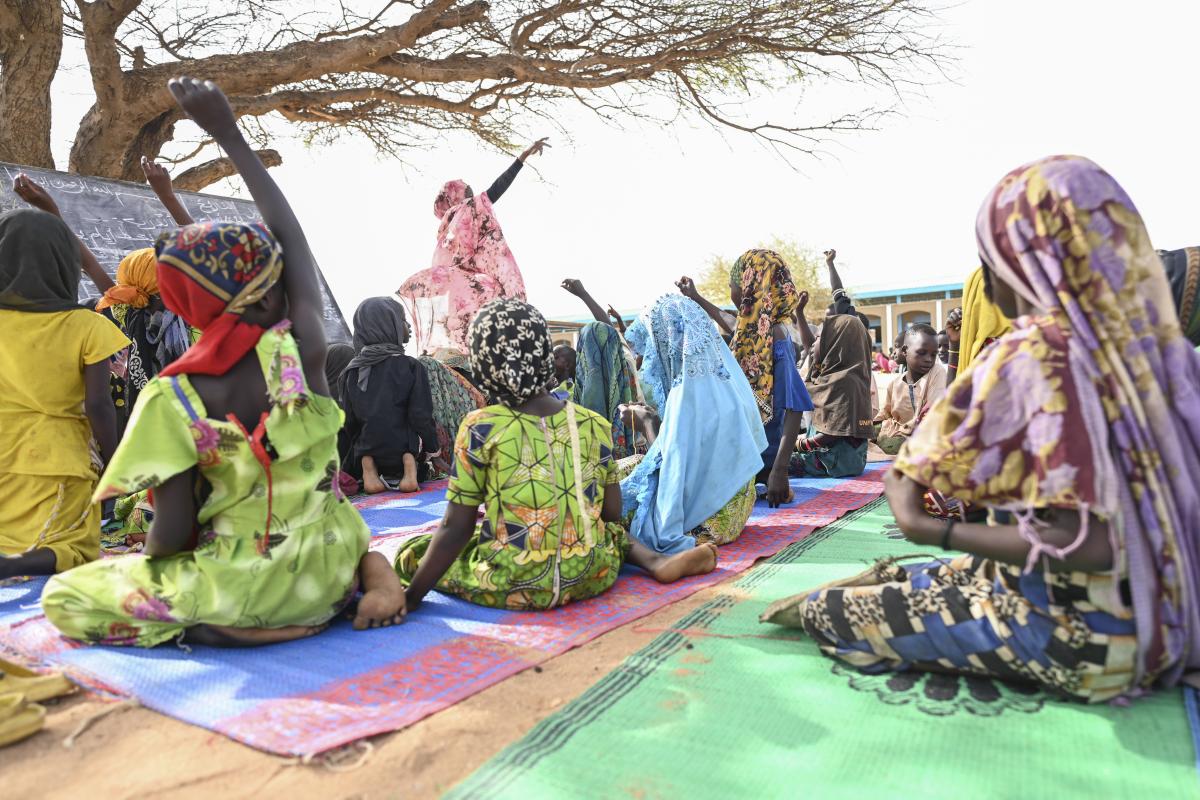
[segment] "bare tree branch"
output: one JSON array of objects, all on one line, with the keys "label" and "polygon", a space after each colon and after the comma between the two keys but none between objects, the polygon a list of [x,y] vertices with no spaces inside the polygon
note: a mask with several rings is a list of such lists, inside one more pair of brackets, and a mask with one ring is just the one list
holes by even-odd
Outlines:
[{"label": "bare tree branch", "polygon": [[[237,174],[237,169],[228,157],[220,157],[195,166],[179,174],[171,181],[176,189],[187,191],[198,191],[218,181]],[[270,149],[255,150],[262,163],[269,168],[281,166],[282,158],[278,151]]]},{"label": "bare tree branch", "polygon": [[[244,128],[265,148],[274,138],[292,131],[310,143],[327,144],[344,135],[367,137],[381,153],[393,155],[437,140],[450,131],[466,131],[492,147],[508,150],[531,119],[553,121],[564,102],[577,103],[612,123],[639,119],[665,125],[688,118],[764,144],[781,154],[819,155],[830,137],[872,128],[907,96],[940,77],[950,58],[938,34],[935,0],[390,0],[338,0],[298,13],[288,0],[67,0],[64,33],[83,38],[97,99],[79,126],[69,164],[73,170],[140,181],[140,155],[173,157],[182,163],[203,157],[208,147],[171,146],[180,117],[164,85],[180,71],[219,82],[231,96]],[[757,99],[796,87],[848,86],[861,98],[864,86],[884,96],[815,120],[757,118]]]}]

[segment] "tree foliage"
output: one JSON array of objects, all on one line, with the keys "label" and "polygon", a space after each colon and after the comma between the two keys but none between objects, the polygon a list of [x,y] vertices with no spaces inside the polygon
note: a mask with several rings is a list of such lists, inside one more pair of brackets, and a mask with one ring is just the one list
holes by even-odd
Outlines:
[{"label": "tree foliage", "polygon": [[0,159],[50,167],[50,86],[67,36],[81,40],[95,97],[73,138],[69,167],[72,171],[140,181],[139,157],[167,157],[179,166],[200,167],[194,179],[212,181],[230,172],[209,141],[172,145],[181,116],[164,83],[181,72],[217,81],[230,96],[243,125],[265,149],[276,134],[272,120],[292,123],[310,142],[328,143],[345,134],[365,136],[384,154],[425,145],[451,130],[467,131],[493,147],[507,149],[518,135],[517,120],[537,116],[552,120],[563,102],[577,102],[617,123],[637,116],[668,122],[683,115],[752,136],[784,152],[815,153],[830,134],[872,127],[887,107],[858,108],[813,121],[755,119],[753,99],[793,85],[868,84],[886,87],[897,99],[945,63],[931,9],[919,0],[387,0],[0,0]]},{"label": "tree foliage", "polygon": [[[795,241],[775,236],[768,242],[757,244],[757,248],[773,250],[780,255],[788,266],[798,290],[807,291],[810,297],[806,311],[808,321],[819,323],[832,299],[831,289],[828,285],[827,270],[824,257],[813,248]],[[714,255],[705,271],[695,280],[697,288],[704,297],[717,304],[728,304],[730,300],[729,283],[731,269],[735,259]]]}]

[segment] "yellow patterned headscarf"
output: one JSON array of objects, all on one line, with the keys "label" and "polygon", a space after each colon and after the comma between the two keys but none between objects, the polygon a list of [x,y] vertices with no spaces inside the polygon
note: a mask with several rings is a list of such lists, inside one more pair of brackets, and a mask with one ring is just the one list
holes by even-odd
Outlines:
[{"label": "yellow patterned headscarf", "polygon": [[1012,325],[995,304],[985,296],[983,268],[979,267],[970,276],[965,286],[963,297],[961,334],[959,349],[958,374],[964,372],[971,363],[977,359],[982,349],[990,342],[1013,330]]},{"label": "yellow patterned headscarf", "polygon": [[99,311],[114,305],[126,305],[136,308],[145,308],[152,296],[158,294],[157,271],[157,258],[153,248],[143,248],[130,253],[123,258],[117,269],[115,285],[107,290],[94,307]]},{"label": "yellow patterned headscarf", "polygon": [[765,425],[773,417],[773,394],[774,372],[772,327],[777,324],[789,323],[799,303],[799,295],[790,275],[790,271],[781,257],[774,251],[757,249],[747,251],[737,259],[731,272],[731,279],[740,276],[742,299],[738,312],[737,325],[731,345],[734,355],[753,389],[762,419]]}]

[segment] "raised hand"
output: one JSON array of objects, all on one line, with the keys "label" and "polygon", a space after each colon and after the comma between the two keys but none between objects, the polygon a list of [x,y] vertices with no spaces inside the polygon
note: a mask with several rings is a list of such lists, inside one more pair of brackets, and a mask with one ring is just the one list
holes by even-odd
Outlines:
[{"label": "raised hand", "polygon": [[806,307],[810,299],[810,293],[806,290],[802,290],[799,294],[798,300],[797,313],[802,312]]},{"label": "raised hand", "polygon": [[585,291],[583,284],[580,280],[568,278],[563,280],[561,284],[561,287],[570,293],[576,296],[581,296]]},{"label": "raised hand", "polygon": [[172,79],[168,83],[168,89],[180,106],[194,122],[211,135],[218,139],[237,133],[236,119],[229,103],[223,92],[211,81],[202,81],[184,76]]},{"label": "raised hand", "polygon": [[158,194],[169,193],[173,191],[171,176],[166,168],[145,156],[140,160],[140,165],[149,185]]},{"label": "raised hand", "polygon": [[22,172],[14,179],[13,190],[20,198],[34,207],[57,216],[62,216],[55,202],[44,188]]},{"label": "raised hand", "polygon": [[675,284],[681,294],[693,300],[697,299],[699,293],[695,286],[694,280],[687,276],[682,276]]},{"label": "raised hand", "polygon": [[826,250],[822,253],[826,258],[827,264],[831,264],[835,261],[836,257],[836,250],[831,248],[831,249]]},{"label": "raised hand", "polygon": [[626,329],[624,320],[621,314],[614,309],[610,304],[607,309],[607,314],[612,320],[615,327],[623,333],[624,333]]},{"label": "raised hand", "polygon": [[543,137],[532,144],[522,153],[519,158],[523,163],[528,157],[542,154],[545,148],[552,147],[548,142],[548,137]]},{"label": "raised hand", "polygon": [[947,316],[945,322],[945,328],[947,337],[951,344],[956,344],[961,340],[962,308],[954,308]]}]

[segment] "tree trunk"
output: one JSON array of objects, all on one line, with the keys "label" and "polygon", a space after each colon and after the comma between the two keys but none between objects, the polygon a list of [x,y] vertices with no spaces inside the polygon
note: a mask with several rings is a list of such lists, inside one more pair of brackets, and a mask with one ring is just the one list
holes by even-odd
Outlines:
[{"label": "tree trunk", "polygon": [[51,85],[60,61],[63,37],[63,15],[59,0],[4,0],[0,5],[0,160],[26,165],[54,169],[54,162],[51,147]]}]

